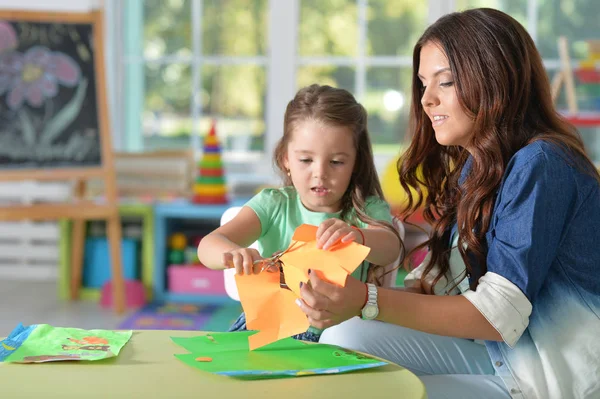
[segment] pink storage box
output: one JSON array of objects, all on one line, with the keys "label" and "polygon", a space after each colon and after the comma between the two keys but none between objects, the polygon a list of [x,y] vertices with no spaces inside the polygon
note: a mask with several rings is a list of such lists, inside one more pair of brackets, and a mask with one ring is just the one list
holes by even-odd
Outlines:
[{"label": "pink storage box", "polygon": [[168,291],[175,293],[197,294],[206,295],[226,295],[224,280],[224,274],[222,270],[215,270],[209,269],[203,266],[191,265],[172,265],[167,268],[168,278]]}]

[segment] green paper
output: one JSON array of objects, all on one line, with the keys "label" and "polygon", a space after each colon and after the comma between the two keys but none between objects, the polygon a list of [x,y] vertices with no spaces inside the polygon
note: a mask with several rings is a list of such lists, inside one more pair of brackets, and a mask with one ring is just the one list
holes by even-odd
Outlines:
[{"label": "green paper", "polygon": [[4,361],[16,363],[35,363],[66,360],[80,360],[93,361],[117,356],[122,348],[129,340],[132,334],[132,330],[120,332],[105,330],[86,330],[74,328],[67,328],[55,327],[45,324],[30,326],[31,331],[20,344]]},{"label": "green paper", "polygon": [[[287,338],[277,341],[253,351],[249,351],[248,342],[248,337],[257,332],[247,332],[215,333],[191,338],[183,338],[171,337],[174,342],[192,353],[175,355],[180,360],[188,365],[203,371],[240,378],[251,379],[277,378],[284,376],[297,376],[319,374],[334,374],[386,365],[386,362],[352,351],[331,345],[310,343]],[[195,361],[199,357],[209,357],[213,360],[209,362]]]}]

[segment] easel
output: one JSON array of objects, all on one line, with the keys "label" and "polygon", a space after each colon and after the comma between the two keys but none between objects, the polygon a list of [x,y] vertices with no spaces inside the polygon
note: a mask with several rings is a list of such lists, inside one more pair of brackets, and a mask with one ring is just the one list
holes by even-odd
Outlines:
[{"label": "easel", "polygon": [[[115,309],[119,314],[125,310],[125,299],[124,284],[121,263],[121,231],[112,144],[108,121],[108,112],[106,94],[103,39],[104,35],[103,18],[101,11],[85,13],[56,13],[42,12],[0,11],[0,19],[45,23],[90,24],[93,28],[94,71],[96,79],[96,97],[101,161],[98,166],[77,166],[57,168],[0,169],[0,181],[36,180],[41,181],[74,180],[74,201],[69,203],[15,205],[0,207],[0,220],[9,220],[14,221],[26,219],[37,221],[42,220],[56,220],[66,218],[74,220],[72,231],[72,255],[70,291],[72,300],[78,298],[81,284],[85,231],[85,221],[93,219],[106,219],[112,271],[113,294]],[[100,178],[104,182],[106,202],[102,203],[84,200],[87,179]]]},{"label": "easel", "polygon": [[568,110],[570,114],[576,114],[579,112],[577,103],[574,79],[570,56],[569,57],[568,42],[565,36],[560,36],[558,39],[558,51],[561,64],[561,68],[554,76],[551,83],[551,93],[553,102],[556,103],[559,93],[564,82]]}]

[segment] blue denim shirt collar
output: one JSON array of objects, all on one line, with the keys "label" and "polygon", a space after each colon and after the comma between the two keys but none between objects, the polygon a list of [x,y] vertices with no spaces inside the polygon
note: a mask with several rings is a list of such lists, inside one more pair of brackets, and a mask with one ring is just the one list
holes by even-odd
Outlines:
[{"label": "blue denim shirt collar", "polygon": [[[459,186],[463,184],[470,172],[472,167],[472,164],[473,160],[471,154],[467,159],[461,170],[461,171],[458,182]],[[450,246],[454,240],[454,237],[457,232],[457,226],[456,222],[452,224],[450,235]]]},{"label": "blue denim shirt collar", "polygon": [[[472,169],[473,158],[470,154],[466,161],[461,170],[458,182],[459,186],[463,184]],[[479,269],[477,259],[471,253],[467,252],[470,260],[470,264],[474,272],[475,273],[468,273],[469,285],[473,284],[474,280],[480,277],[480,274],[477,270]],[[456,221],[452,226],[450,232],[450,241],[449,245],[451,246],[457,233],[458,227]]]},{"label": "blue denim shirt collar", "polygon": [[473,156],[469,155],[461,171],[460,176],[458,182],[460,186],[465,181],[471,170],[473,161]]}]

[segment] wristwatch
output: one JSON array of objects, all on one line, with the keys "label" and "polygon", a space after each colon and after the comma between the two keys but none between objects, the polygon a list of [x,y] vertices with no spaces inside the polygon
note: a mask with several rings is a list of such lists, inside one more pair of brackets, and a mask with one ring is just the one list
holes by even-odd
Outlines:
[{"label": "wristwatch", "polygon": [[361,311],[363,321],[364,320],[373,320],[378,316],[379,312],[377,297],[377,287],[373,284],[367,282],[368,297],[367,301],[365,305]]}]

